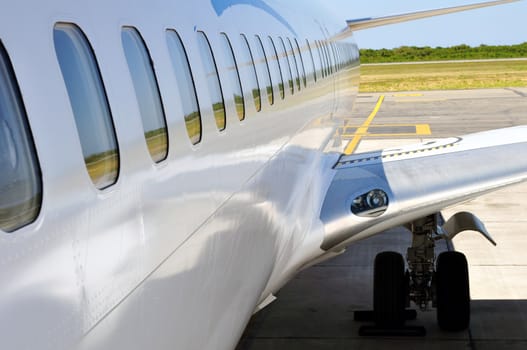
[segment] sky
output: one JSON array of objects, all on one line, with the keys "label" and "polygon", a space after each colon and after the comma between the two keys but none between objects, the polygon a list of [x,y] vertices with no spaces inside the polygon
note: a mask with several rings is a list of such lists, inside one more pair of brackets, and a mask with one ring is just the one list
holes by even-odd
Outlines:
[{"label": "sky", "polygon": [[[355,38],[360,48],[392,48],[402,46],[419,46],[444,47],[462,44],[477,46],[481,44],[492,45],[504,45],[519,44],[527,41],[527,0],[522,0],[515,3],[441,16],[404,23],[369,29],[356,32]],[[341,14],[346,13],[348,19],[354,19],[368,17],[379,17],[396,14],[476,3],[483,1],[475,0],[406,0],[402,1],[392,0],[324,0],[335,5],[335,9]]]}]

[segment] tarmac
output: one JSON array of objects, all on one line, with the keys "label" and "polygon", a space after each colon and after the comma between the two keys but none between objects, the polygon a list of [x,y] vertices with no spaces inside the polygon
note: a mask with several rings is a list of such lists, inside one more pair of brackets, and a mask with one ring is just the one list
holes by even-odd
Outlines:
[{"label": "tarmac", "polygon": [[[495,247],[477,233],[469,232],[458,235],[454,240],[455,249],[465,253],[469,262],[471,290],[471,322],[468,330],[455,333],[441,331],[437,326],[435,309],[418,312],[417,320],[407,323],[426,327],[427,335],[423,337],[362,337],[357,333],[362,323],[353,321],[353,311],[372,309],[373,259],[378,252],[389,250],[405,253],[412,236],[402,228],[396,228],[350,246],[344,254],[301,272],[277,294],[277,300],[265,309],[254,315],[236,349],[243,350],[380,349],[478,349],[527,349],[527,183],[496,192],[443,211],[445,219],[460,211],[470,211],[480,217],[499,246]],[[527,88],[481,90],[385,93],[382,105],[371,123],[369,132],[361,138],[354,153],[505,127],[527,124]],[[381,94],[360,94],[348,124],[360,126],[373,110]],[[421,130],[415,125],[429,125],[430,134]],[[439,243],[437,249],[445,249],[444,243]]]}]

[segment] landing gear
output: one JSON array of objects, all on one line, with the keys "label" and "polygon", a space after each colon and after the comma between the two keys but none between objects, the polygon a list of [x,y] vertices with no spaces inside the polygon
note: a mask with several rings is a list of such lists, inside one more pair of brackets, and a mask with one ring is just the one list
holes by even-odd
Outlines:
[{"label": "landing gear", "polygon": [[415,311],[405,309],[412,302],[422,310],[428,310],[430,305],[437,308],[437,323],[442,330],[457,332],[468,328],[470,321],[470,302],[468,264],[464,254],[454,251],[441,252],[436,260],[435,249],[435,241],[445,239],[450,250],[452,248],[451,239],[463,230],[473,230],[482,233],[491,243],[495,244],[479,219],[469,213],[458,213],[445,223],[440,213],[412,222],[406,226],[413,234],[412,245],[407,251],[407,271],[402,254],[395,252],[382,252],[376,256],[374,266],[374,306],[373,311],[356,312],[355,319],[359,321],[375,321],[375,327],[361,327],[360,335],[425,335],[424,327],[404,327],[405,321],[415,317]]},{"label": "landing gear", "polygon": [[359,331],[359,335],[364,336],[422,336],[426,335],[426,331],[424,327],[418,326],[405,326],[405,321],[415,319],[417,315],[416,310],[407,310],[406,307],[408,303],[408,275],[405,271],[405,265],[403,256],[399,253],[395,252],[382,252],[376,256],[374,264],[374,306],[373,311],[355,311],[355,321],[372,321],[376,324],[373,326],[362,326]]},{"label": "landing gear", "polygon": [[467,260],[463,254],[455,251],[442,252],[437,259],[436,284],[436,297],[437,319],[439,327],[446,331],[461,331],[468,328],[470,320],[470,298]]},{"label": "landing gear", "polygon": [[374,318],[376,325],[384,327],[399,327],[403,326],[405,319],[406,294],[406,289],[405,265],[403,257],[400,253],[392,252],[384,252],[377,255],[375,259],[374,268]]}]

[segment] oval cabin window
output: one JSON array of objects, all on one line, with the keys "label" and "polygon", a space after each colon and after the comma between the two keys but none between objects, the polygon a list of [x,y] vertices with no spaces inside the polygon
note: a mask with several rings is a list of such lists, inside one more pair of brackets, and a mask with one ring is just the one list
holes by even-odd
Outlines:
[{"label": "oval cabin window", "polygon": [[42,187],[41,172],[22,99],[10,61],[2,45],[0,43],[0,230],[7,232],[12,232],[35,221],[41,209],[42,195]]},{"label": "oval cabin window", "polygon": [[168,150],[168,134],[164,111],[154,70],[152,61],[143,39],[137,30],[132,27],[123,27],[121,35],[122,43],[131,76],[142,121],[145,139],[150,154],[154,162],[160,162],[167,158]]},{"label": "oval cabin window", "polygon": [[192,144],[196,144],[200,142],[202,137],[202,132],[201,115],[196,93],[195,86],[186,51],[179,35],[176,31],[169,29],[167,32],[167,41],[172,64],[176,78],[180,97],[179,101],[181,105],[188,135]]},{"label": "oval cabin window", "polygon": [[67,90],[77,129],[87,170],[92,181],[98,189],[103,189],[112,185],[117,181],[119,169],[119,152],[113,123],[103,83],[93,51],[87,39],[79,27],[73,24],[65,23],[55,24],[54,33],[54,39],[55,49]]},{"label": "oval cabin window", "polygon": [[204,70],[209,91],[212,101],[212,108],[214,117],[218,130],[221,131],[225,130],[226,126],[226,117],[225,106],[223,97],[223,93],[220,82],[216,62],[208,39],[204,32],[199,31],[197,34],[198,36],[198,43],[200,51]]},{"label": "oval cabin window", "polygon": [[225,58],[227,62],[227,66],[224,69],[230,81],[230,84],[232,88],[232,95],[234,102],[236,113],[240,121],[245,120],[245,102],[243,96],[243,91],[239,74],[239,70],[231,43],[226,33],[221,33],[220,38],[225,54]]}]

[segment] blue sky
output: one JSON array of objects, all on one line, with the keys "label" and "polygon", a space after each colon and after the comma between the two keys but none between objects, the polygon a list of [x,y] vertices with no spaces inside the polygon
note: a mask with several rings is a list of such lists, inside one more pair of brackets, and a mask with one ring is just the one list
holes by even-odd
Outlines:
[{"label": "blue sky", "polygon": [[[355,36],[360,48],[391,48],[405,45],[412,46],[451,46],[461,44],[476,46],[481,44],[496,45],[504,44],[506,45],[527,42],[527,0],[523,0],[518,2],[509,4],[420,20],[377,28],[369,29],[357,32]],[[349,19],[368,17],[374,17],[439,8],[470,4],[483,1],[473,0],[429,0],[425,1],[411,0],[398,1],[394,0],[326,0],[328,5],[333,3],[339,14],[346,13]]]}]

